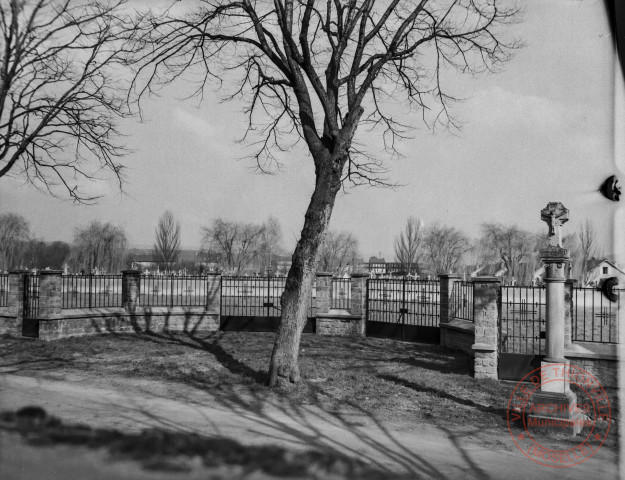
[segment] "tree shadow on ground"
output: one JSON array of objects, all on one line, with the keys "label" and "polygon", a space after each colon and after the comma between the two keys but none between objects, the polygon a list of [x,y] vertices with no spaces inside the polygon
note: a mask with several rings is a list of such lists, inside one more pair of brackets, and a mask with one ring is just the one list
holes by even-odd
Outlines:
[{"label": "tree shadow on ground", "polygon": [[336,476],[368,479],[389,478],[386,474],[361,461],[340,454],[311,450],[300,452],[292,452],[282,447],[273,445],[265,446],[244,445],[233,439],[222,437],[208,437],[194,433],[169,431],[159,428],[146,429],[139,433],[124,433],[117,430],[98,428],[77,424],[66,424],[57,418],[50,416],[40,407],[27,407],[15,412],[7,411],[0,413],[0,429],[21,434],[28,444],[35,446],[45,446],[59,444],[80,446],[95,449],[106,448],[114,459],[128,459],[139,461],[145,469],[178,472],[192,471],[194,464],[193,460],[199,457],[203,465],[208,468],[227,466],[243,467],[243,472],[253,474],[259,471],[271,476],[280,477],[286,476],[299,478]]},{"label": "tree shadow on ground", "polygon": [[475,408],[485,413],[492,414],[502,419],[506,419],[507,412],[505,408],[483,405],[474,401],[451,394],[443,390],[428,386],[417,384],[392,375],[378,375],[379,378],[398,384],[416,391],[431,394],[441,398],[447,399],[459,404]]}]

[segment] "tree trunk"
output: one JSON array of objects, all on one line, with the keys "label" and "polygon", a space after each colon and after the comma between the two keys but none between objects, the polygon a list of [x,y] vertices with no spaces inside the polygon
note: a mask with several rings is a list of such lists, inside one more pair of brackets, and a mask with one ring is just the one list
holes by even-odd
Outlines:
[{"label": "tree trunk", "polygon": [[319,260],[318,253],[330,220],[337,192],[340,188],[340,172],[328,166],[325,170],[318,165],[315,189],[305,215],[305,220],[301,235],[292,258],[292,264],[287,277],[284,293],[281,298],[282,315],[281,322],[275,342],[269,369],[269,385],[283,387],[300,380],[298,360],[301,335],[307,320],[311,297],[311,292]]}]

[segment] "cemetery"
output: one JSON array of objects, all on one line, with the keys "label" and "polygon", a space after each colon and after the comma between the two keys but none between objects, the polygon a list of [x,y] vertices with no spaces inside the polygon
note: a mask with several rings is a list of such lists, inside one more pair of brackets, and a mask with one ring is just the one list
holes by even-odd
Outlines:
[{"label": "cemetery", "polygon": [[[625,451],[620,441],[622,368],[625,256],[616,234],[625,222],[619,207],[619,153],[623,153],[623,11],[618,2],[556,2],[505,0],[422,0],[305,2],[8,0],[0,5],[3,51],[0,96],[0,204],[0,479],[191,480],[534,478],[618,478]],[[405,219],[389,261],[390,234]]]},{"label": "cemetery", "polygon": [[[306,333],[385,338],[407,341],[434,343],[466,352],[476,377],[518,380],[538,365],[547,354],[549,308],[562,317],[560,326],[564,352],[559,355],[590,371],[607,387],[617,386],[617,346],[619,342],[619,311],[624,291],[617,288],[611,301],[599,289],[578,287],[574,279],[557,278],[556,306],[549,306],[549,286],[503,286],[499,278],[477,277],[466,283],[452,274],[442,275],[435,281],[406,278],[370,278],[365,274],[354,274],[349,278],[337,278],[319,272],[311,295]],[[136,270],[126,270],[120,275],[70,275],[48,270],[35,275],[26,271],[15,271],[2,276],[3,294],[0,298],[0,332],[49,340],[71,336],[107,333],[155,331],[184,332],[251,331],[277,331],[281,314],[280,298],[286,281],[285,277],[229,277],[214,273],[203,276],[162,276],[142,275]],[[551,242],[548,247],[558,253],[561,226],[547,215]],[[568,261],[566,256],[555,260],[563,269]],[[548,266],[551,257],[544,257]]]}]

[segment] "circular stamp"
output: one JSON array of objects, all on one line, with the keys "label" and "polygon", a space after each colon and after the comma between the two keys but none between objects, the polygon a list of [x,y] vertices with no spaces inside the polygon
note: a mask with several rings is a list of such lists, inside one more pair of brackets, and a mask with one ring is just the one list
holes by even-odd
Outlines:
[{"label": "circular stamp", "polygon": [[[508,429],[515,444],[527,458],[541,465],[556,468],[566,468],[582,463],[593,456],[605,442],[609,432],[611,421],[611,410],[608,396],[600,383],[593,375],[579,367],[567,364],[548,364],[534,370],[517,383],[509,399],[507,411]],[[572,435],[575,431],[579,436],[579,443],[567,449],[556,449],[543,446],[536,438],[539,431]],[[576,386],[579,394],[569,391],[571,386]],[[520,434],[513,426],[522,427]]]}]

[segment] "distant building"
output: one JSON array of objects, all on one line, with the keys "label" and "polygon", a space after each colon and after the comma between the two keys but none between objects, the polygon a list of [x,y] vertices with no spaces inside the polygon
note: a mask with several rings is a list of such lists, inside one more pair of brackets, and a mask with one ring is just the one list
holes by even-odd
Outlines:
[{"label": "distant building", "polygon": [[613,263],[605,259],[601,260],[591,268],[587,272],[584,276],[585,278],[585,285],[590,286],[599,286],[603,280],[613,277],[617,278],[619,287],[622,288],[625,283],[625,272]]},{"label": "distant building", "polygon": [[369,259],[367,267],[369,273],[383,275],[387,273],[386,262],[384,258],[380,258],[372,256]]}]

